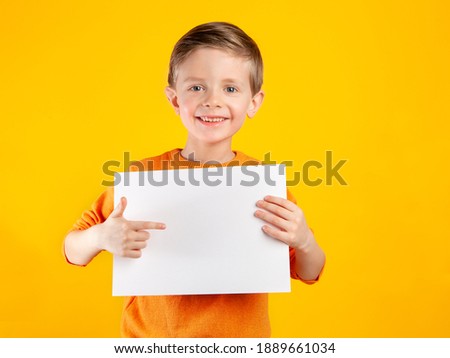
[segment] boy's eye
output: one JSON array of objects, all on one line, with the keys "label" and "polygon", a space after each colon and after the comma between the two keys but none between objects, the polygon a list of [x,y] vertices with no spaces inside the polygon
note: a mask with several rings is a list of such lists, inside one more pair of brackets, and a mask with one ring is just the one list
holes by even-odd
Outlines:
[{"label": "boy's eye", "polygon": [[195,85],[191,87],[190,90],[195,91],[201,91],[202,89],[202,87],[198,85]]},{"label": "boy's eye", "polygon": [[226,87],[226,92],[231,93],[236,93],[238,91],[237,88],[233,87]]}]

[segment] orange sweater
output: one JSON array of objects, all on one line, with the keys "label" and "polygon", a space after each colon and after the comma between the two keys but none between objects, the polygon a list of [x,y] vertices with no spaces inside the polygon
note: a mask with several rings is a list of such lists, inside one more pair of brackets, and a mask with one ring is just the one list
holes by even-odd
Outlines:
[{"label": "orange sweater", "polygon": [[[126,297],[124,304],[121,326],[121,335],[127,337],[270,337],[270,324],[268,314],[268,296],[265,292],[261,294],[236,294],[202,295],[152,296],[140,296]],[[83,230],[105,221],[114,208],[114,201],[113,188],[109,187],[93,204],[91,210],[85,211],[82,216],[74,225],[74,230]],[[182,157],[178,148],[158,156],[142,160],[139,165],[130,168],[130,170],[153,170],[201,167],[199,163],[187,160]],[[259,164],[258,161],[240,152],[236,152],[236,157],[222,166]],[[291,247],[290,252],[291,278],[300,279],[295,272],[295,252]],[[295,198],[288,192],[288,199],[295,202]],[[301,280],[309,284],[316,282]]]}]

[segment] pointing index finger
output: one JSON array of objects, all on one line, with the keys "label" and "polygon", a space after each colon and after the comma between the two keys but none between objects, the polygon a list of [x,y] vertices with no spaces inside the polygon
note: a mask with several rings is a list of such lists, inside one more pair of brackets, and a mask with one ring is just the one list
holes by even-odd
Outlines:
[{"label": "pointing index finger", "polygon": [[163,230],[167,227],[164,223],[148,221],[129,221],[131,228],[137,231],[140,230],[148,230],[150,229]]}]

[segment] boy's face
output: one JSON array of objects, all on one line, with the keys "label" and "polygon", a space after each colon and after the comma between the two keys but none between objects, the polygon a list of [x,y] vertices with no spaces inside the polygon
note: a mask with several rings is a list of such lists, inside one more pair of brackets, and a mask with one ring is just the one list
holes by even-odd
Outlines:
[{"label": "boy's face", "polygon": [[250,64],[246,59],[234,56],[222,50],[207,48],[203,48],[194,51],[178,66],[175,88],[166,87],[166,95],[187,129],[189,133],[189,139],[202,144],[231,143],[231,139],[244,123],[246,116],[253,117],[261,105],[264,95],[262,91],[252,96],[250,84]]}]

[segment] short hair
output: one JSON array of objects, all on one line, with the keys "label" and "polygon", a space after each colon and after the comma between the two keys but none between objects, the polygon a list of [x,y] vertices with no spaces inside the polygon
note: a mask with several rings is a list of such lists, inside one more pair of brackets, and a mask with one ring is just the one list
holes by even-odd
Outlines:
[{"label": "short hair", "polygon": [[179,65],[195,50],[202,48],[209,48],[220,49],[231,52],[234,55],[245,58],[250,61],[250,84],[253,95],[260,91],[263,81],[263,63],[261,54],[256,42],[241,29],[235,25],[225,22],[211,22],[196,26],[179,39],[175,45],[172,52],[169,65],[168,83],[170,87],[175,87],[176,79],[176,72]]}]

